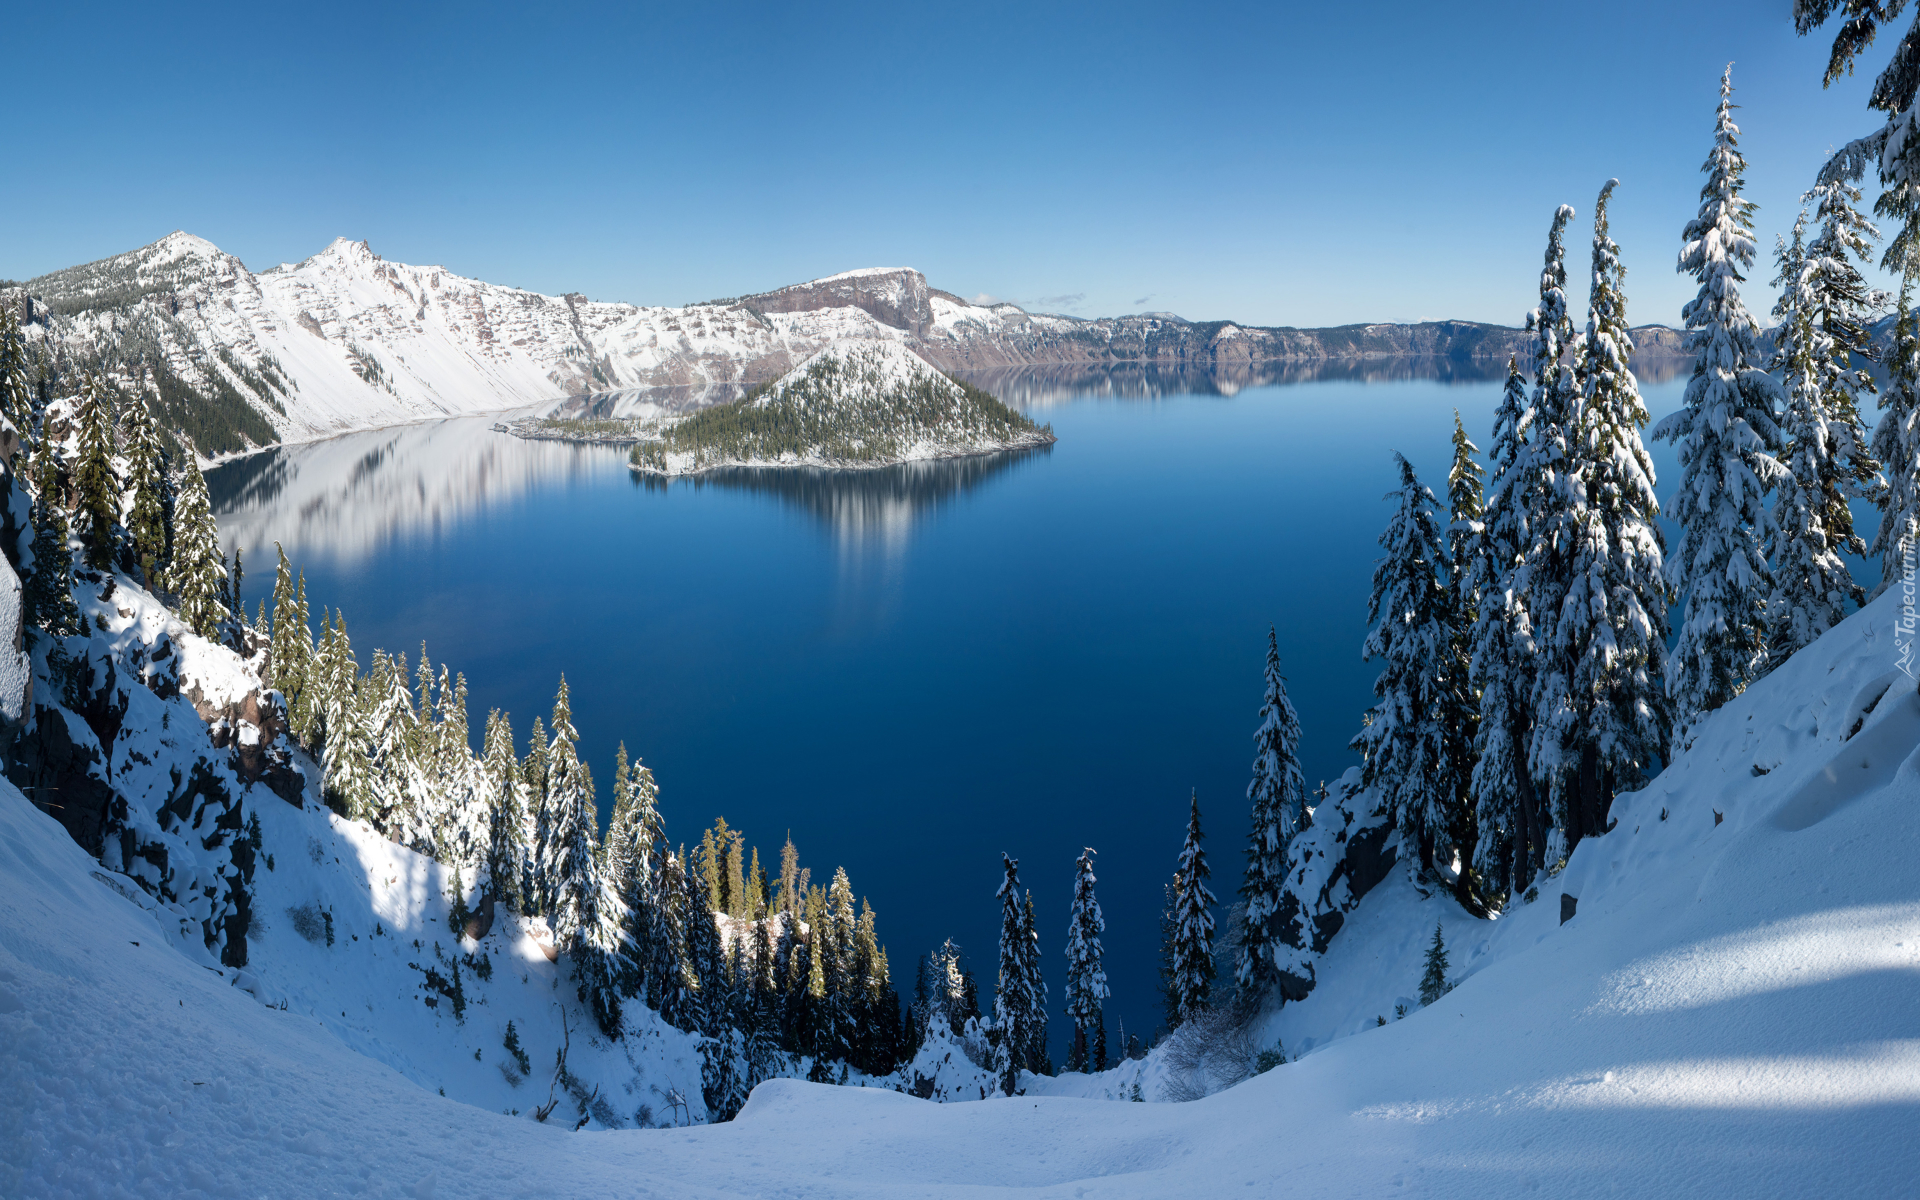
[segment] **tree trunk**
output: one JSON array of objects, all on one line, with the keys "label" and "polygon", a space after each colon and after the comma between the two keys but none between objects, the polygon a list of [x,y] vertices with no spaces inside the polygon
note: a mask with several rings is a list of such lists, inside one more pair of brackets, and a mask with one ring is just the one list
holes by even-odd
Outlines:
[{"label": "tree trunk", "polygon": [[1515,894],[1524,894],[1531,885],[1540,865],[1540,859],[1544,851],[1543,832],[1539,831],[1536,823],[1537,796],[1526,762],[1527,724],[1523,715],[1513,711],[1509,717],[1510,742],[1515,749],[1512,769],[1515,801],[1513,890]]}]

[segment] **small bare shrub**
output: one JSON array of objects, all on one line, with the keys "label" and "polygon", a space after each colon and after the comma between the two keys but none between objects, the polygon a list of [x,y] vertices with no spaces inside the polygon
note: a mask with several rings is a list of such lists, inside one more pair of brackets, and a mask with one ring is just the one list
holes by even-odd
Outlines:
[{"label": "small bare shrub", "polygon": [[1163,1061],[1166,1068],[1165,1099],[1174,1102],[1196,1100],[1240,1082],[1254,1074],[1259,1051],[1253,1035],[1252,1022],[1230,1008],[1224,1007],[1207,1011],[1186,1022],[1166,1040]]}]

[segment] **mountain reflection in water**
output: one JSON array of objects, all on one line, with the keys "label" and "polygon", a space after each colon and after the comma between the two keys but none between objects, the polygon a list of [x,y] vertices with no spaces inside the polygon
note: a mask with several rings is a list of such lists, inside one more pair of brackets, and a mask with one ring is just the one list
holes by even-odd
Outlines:
[{"label": "mountain reflection in water", "polygon": [[557,484],[601,486],[627,476],[639,492],[709,488],[767,496],[816,519],[846,552],[873,546],[893,555],[905,546],[915,524],[954,498],[974,490],[1051,447],[901,464],[877,469],[737,468],[673,480],[630,475],[625,448],[525,440],[494,430],[492,417],[453,419],[342,436],[316,443],[278,447],[219,465],[205,473],[222,541],[256,564],[270,560],[275,542],[350,564],[393,542],[434,536],[487,511]]},{"label": "mountain reflection in water", "polygon": [[[972,369],[957,373],[1016,408],[1033,409],[1088,398],[1153,399],[1165,396],[1208,395],[1231,397],[1248,388],[1327,382],[1377,383],[1416,380],[1469,384],[1504,381],[1507,363],[1490,359],[1453,359],[1435,356],[1339,358],[1305,361],[1264,361],[1199,364],[1139,360],[1115,363],[1065,363]],[[1651,356],[1634,359],[1633,370],[1641,384],[1660,384],[1692,369],[1692,357]]]},{"label": "mountain reflection in water", "polygon": [[540,485],[627,474],[624,452],[569,443],[524,441],[493,430],[494,417],[457,418],[340,436],[319,442],[274,448],[225,463],[205,472],[211,501],[224,543],[239,546],[257,565],[276,542],[349,562],[390,541],[432,534],[494,506],[522,498]]},{"label": "mountain reflection in water", "polygon": [[[625,448],[521,439],[494,430],[495,416],[451,419],[345,435],[314,443],[276,447],[209,469],[207,482],[223,540],[258,565],[269,557],[275,542],[350,565],[390,542],[434,537],[497,506],[513,504],[554,486],[607,486],[628,473]],[[685,487],[768,496],[817,520],[846,554],[875,548],[892,557],[908,543],[916,524],[954,500],[1049,452],[1042,448],[858,470],[807,468],[738,468],[674,480],[635,478],[633,488],[642,494]],[[1431,358],[1378,359],[1294,363],[1250,363],[1197,366],[1151,362],[1034,365],[963,372],[964,377],[1021,409],[1039,410],[1080,399],[1150,400],[1165,396],[1231,396],[1248,388],[1335,381],[1369,383],[1422,379],[1474,385],[1503,378],[1504,364]],[[576,417],[655,416],[685,413],[738,397],[737,384],[697,388],[660,388],[576,396],[517,414]],[[1642,383],[1659,383],[1689,368],[1690,359],[1654,358],[1635,363]]]}]

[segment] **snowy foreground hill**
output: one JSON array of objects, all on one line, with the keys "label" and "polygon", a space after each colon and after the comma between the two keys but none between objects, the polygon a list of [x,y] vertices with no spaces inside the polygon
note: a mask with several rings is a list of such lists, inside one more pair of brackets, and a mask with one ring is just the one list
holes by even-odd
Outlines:
[{"label": "snowy foreground hill", "polygon": [[[1534,901],[1494,923],[1475,923],[1445,898],[1422,898],[1396,869],[1362,896],[1332,896],[1345,920],[1322,952],[1301,954],[1315,985],[1260,1030],[1294,1060],[1190,1103],[1168,1103],[1179,1069],[1165,1048],[1098,1077],[1026,1078],[1027,1096],[940,1105],[889,1090],[775,1080],[761,1085],[734,1123],[698,1127],[697,1069],[683,1036],[638,1013],[622,1044],[597,1044],[570,1010],[535,926],[508,916],[478,940],[453,937],[437,867],[312,804],[228,779],[229,806],[128,815],[142,843],[170,847],[161,862],[181,899],[161,902],[82,848],[9,783],[0,794],[0,1196],[974,1196],[1016,1191],[1050,1197],[1253,1196],[1892,1196],[1913,1194],[1912,1139],[1920,1111],[1920,694],[1896,665],[1890,592],[1711,717],[1693,748],[1646,790],[1617,799],[1613,833],[1585,841]],[[134,681],[122,711],[146,733],[114,745],[115,778],[163,777],[168,755],[210,753],[188,698],[228,704],[249,680],[238,658],[166,626],[163,612],[125,585],[87,609],[102,656],[139,641],[155,671],[169,642],[185,694],[162,700]],[[191,881],[228,877],[252,844],[253,916],[245,955],[214,944]],[[1445,923],[1458,986],[1429,1008],[1408,1007],[1426,937]],[[199,851],[222,821],[249,832],[228,850]],[[574,1081],[551,1083],[565,1019]],[[500,1035],[515,1019],[532,1066],[514,1062]],[[1364,795],[1346,789],[1337,803],[1368,828]],[[553,1092],[559,1106],[544,1125],[530,1113]]]},{"label": "snowy foreground hill", "polygon": [[[531,292],[383,259],[365,243],[339,239],[309,259],[256,272],[204,239],[180,231],[139,249],[0,289],[0,301],[20,311],[30,341],[68,367],[98,368],[124,393],[142,389],[161,400],[162,424],[211,458],[278,441],[293,442],[427,418],[522,408],[588,393],[663,387],[696,389],[771,381],[835,340],[854,338],[907,344],[943,370],[977,370],[1032,363],[1141,361],[1244,368],[1248,362],[1415,356],[1496,362],[1523,350],[1524,331],[1468,322],[1351,326],[1321,330],[1267,329],[1153,313],[1093,320],[1029,313],[1009,303],[975,304],[931,286],[919,272],[905,268],[861,269],[756,295],[679,307],[646,307]],[[1679,345],[1672,330],[1638,330],[1641,354],[1672,353]]]},{"label": "snowy foreground hill", "polygon": [[640,442],[630,454],[635,472],[676,475],[740,465],[871,467],[1043,445],[1054,441],[1052,433],[985,392],[943,374],[902,344],[878,341],[837,341],[811,356],[776,381],[737,402],[714,406],[668,425],[659,440]]}]

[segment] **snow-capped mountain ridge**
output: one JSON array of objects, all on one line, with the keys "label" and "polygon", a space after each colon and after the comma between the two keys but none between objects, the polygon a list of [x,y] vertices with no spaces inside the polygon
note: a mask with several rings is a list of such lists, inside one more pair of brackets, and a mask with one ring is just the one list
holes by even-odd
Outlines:
[{"label": "snow-capped mountain ridge", "polygon": [[[426,418],[516,409],[587,392],[769,382],[836,340],[859,339],[904,343],[944,371],[967,371],[1040,363],[1157,362],[1229,366],[1256,362],[1416,356],[1503,360],[1525,341],[1524,331],[1462,322],[1298,330],[1188,321],[1162,312],[1094,320],[1029,312],[1009,303],[978,305],[937,288],[912,268],[863,268],[728,301],[667,308],[595,301],[577,293],[553,296],[464,277],[442,266],[415,266],[383,259],[367,242],[339,238],[311,258],[255,272],[205,239],[178,230],[146,247],[40,277],[0,296],[24,311],[29,337],[67,367],[96,366],[126,392],[157,379],[168,404],[163,418],[208,456]],[[1673,331],[1657,330],[1640,339],[1641,354],[1659,353]]]}]

